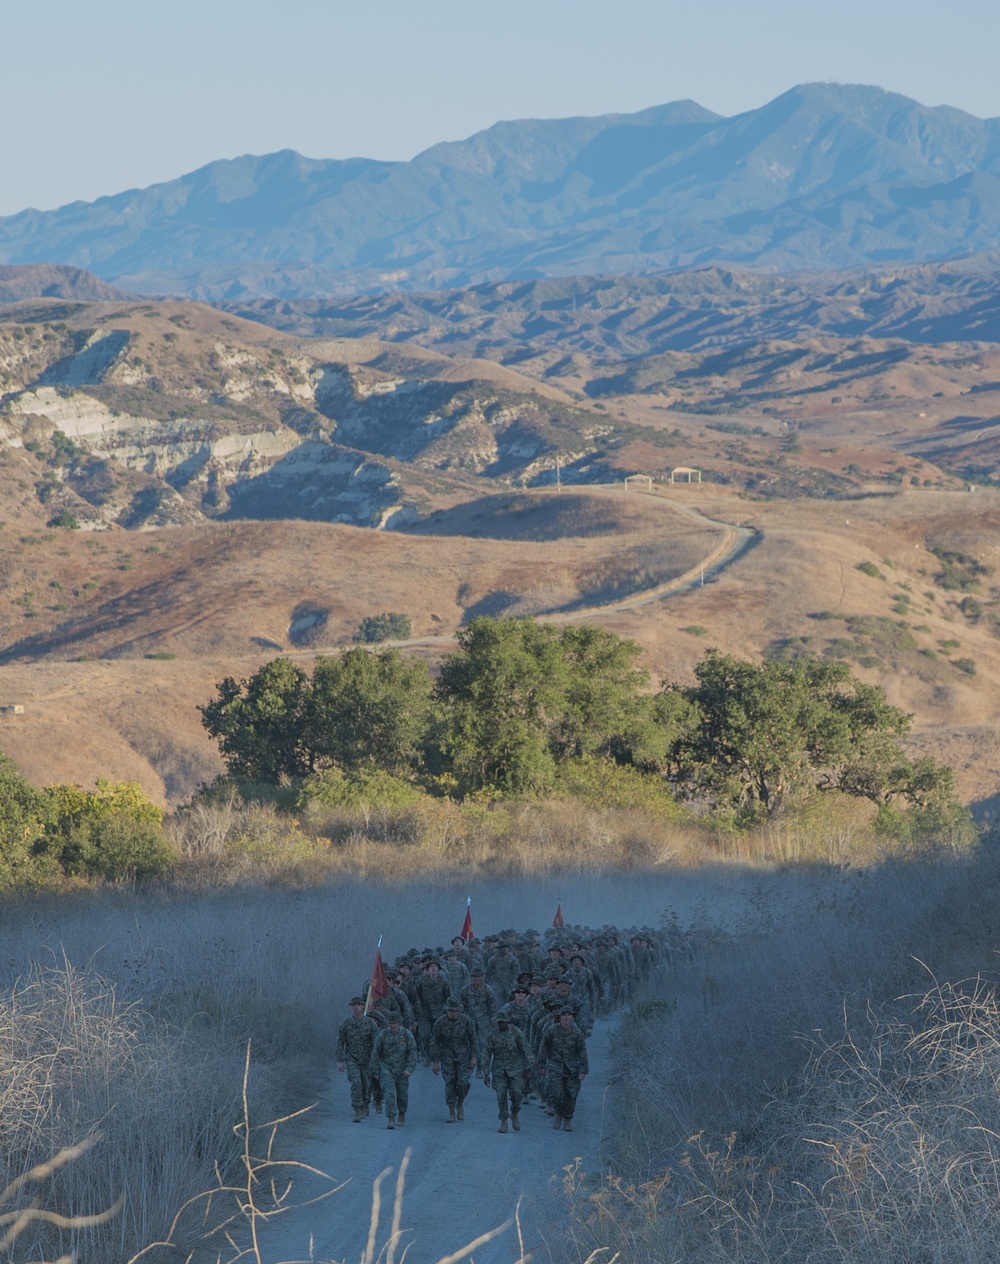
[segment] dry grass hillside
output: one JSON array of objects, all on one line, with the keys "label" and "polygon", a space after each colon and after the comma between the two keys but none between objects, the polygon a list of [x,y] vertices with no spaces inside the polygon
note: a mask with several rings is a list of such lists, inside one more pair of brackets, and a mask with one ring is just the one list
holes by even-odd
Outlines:
[{"label": "dry grass hillside", "polygon": [[[914,748],[955,764],[963,796],[990,812],[1000,801],[1000,744],[993,730],[1000,690],[1000,492],[988,484],[999,460],[1000,352],[992,342],[941,344],[829,332],[689,347],[623,357],[623,344],[579,337],[561,361],[551,335],[493,345],[451,339],[452,355],[408,339],[389,317],[351,337],[307,339],[189,303],[87,303],[47,298],[0,308],[0,432],[0,705],[22,704],[23,714],[0,714],[0,743],[37,781],[135,776],[160,800],[179,802],[220,766],[195,712],[224,674],[247,676],[276,653],[310,656],[348,643],[363,617],[394,610],[410,615],[416,643],[407,650],[440,661],[460,624],[479,613],[591,618],[641,644],[652,682],[687,679],[708,645],[748,657],[817,654],[841,658],[915,716]],[[751,547],[716,574],[710,563],[744,528],[755,532]],[[651,473],[652,495],[620,491],[623,472]],[[674,465],[697,466],[703,483],[664,482]],[[49,526],[61,511],[77,517],[84,531]]]},{"label": "dry grass hillside", "polygon": [[[315,524],[231,524],[142,535],[131,555],[113,551],[109,536],[37,531],[38,544],[25,545],[36,593],[52,596],[51,578],[85,567],[97,586],[61,626],[54,612],[17,606],[5,618],[8,649],[0,675],[3,703],[21,702],[26,712],[3,717],[0,744],[37,780],[135,775],[160,798],[181,799],[220,766],[194,711],[225,673],[245,676],[278,652],[310,657],[348,642],[361,618],[390,608],[409,612],[422,645],[411,650],[436,660],[450,649],[454,630],[472,613],[539,613],[604,598],[620,588],[627,551],[657,559],[661,579],[681,575],[718,544],[719,535],[652,497],[591,492],[575,510],[579,533],[546,540],[545,531],[564,530],[573,495],[500,496],[490,521],[483,501],[443,516],[464,534],[413,536]],[[1000,783],[1000,747],[993,731],[1000,679],[999,494],[910,491],[835,503],[751,501],[723,490],[674,488],[672,505],[688,503],[716,520],[745,523],[758,531],[756,546],[706,585],[628,610],[587,615],[642,645],[652,681],[687,678],[708,644],[740,655],[816,653],[843,658],[863,678],[884,685],[891,701],[915,713],[917,746],[955,763],[966,798],[986,802]]]}]

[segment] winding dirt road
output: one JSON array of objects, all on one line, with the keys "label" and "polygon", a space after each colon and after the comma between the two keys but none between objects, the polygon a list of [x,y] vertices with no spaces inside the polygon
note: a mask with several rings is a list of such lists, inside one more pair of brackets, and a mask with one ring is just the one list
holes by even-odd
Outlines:
[{"label": "winding dirt road", "polygon": [[[629,596],[610,602],[577,607],[570,611],[541,612],[534,616],[538,621],[556,625],[574,623],[635,610],[693,590],[704,585],[745,555],[760,540],[760,533],[755,529],[714,519],[685,504],[654,493],[631,491],[629,495],[645,495],[683,514],[701,525],[722,529],[723,537],[719,544],[698,564],[674,579],[655,587],[639,590]],[[456,644],[454,634],[381,642],[371,648],[433,647]],[[310,650],[309,654],[334,652]],[[612,485],[600,485],[610,491]]]}]

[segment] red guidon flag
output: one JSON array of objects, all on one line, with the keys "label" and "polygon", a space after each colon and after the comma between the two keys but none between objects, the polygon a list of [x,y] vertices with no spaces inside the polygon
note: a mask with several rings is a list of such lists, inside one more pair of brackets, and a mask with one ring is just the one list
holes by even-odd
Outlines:
[{"label": "red guidon flag", "polygon": [[467,942],[474,937],[474,933],[471,912],[471,896],[467,900],[467,907],[464,920],[460,934],[463,940]]},{"label": "red guidon flag", "polygon": [[380,936],[377,946],[367,994],[364,1013],[368,1014],[381,998],[387,995],[389,990],[382,961],[380,952],[382,937]]},{"label": "red guidon flag", "polygon": [[560,902],[557,907],[553,920],[552,925],[555,928],[563,927],[564,923],[564,920]]}]

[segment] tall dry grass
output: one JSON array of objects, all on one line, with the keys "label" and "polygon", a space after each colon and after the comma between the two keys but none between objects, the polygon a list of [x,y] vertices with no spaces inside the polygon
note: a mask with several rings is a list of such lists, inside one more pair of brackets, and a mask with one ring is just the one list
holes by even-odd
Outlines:
[{"label": "tall dry grass", "polygon": [[[94,972],[64,962],[46,967],[34,964],[0,998],[0,1184],[14,1185],[25,1172],[44,1169],[54,1155],[75,1150],[74,1162],[59,1165],[42,1187],[33,1182],[30,1192],[36,1211],[17,1238],[18,1258],[73,1256],[86,1245],[84,1259],[124,1259],[172,1216],[178,1203],[211,1178],[216,1161],[224,1167],[232,1156],[232,1122],[239,1099],[238,1064],[223,1049],[188,1029],[159,1022],[137,1005],[122,1002],[113,986]],[[254,1078],[253,1093],[266,1098],[268,1089]]]},{"label": "tall dry grass", "polygon": [[109,1225],[39,1237],[39,1249],[78,1249],[81,1261],[117,1260],[167,1232],[170,1214],[193,1193],[213,1185],[213,1161],[240,1163],[235,1134],[243,1053],[252,1044],[251,1100],[254,1125],[313,1099],[323,1079],[347,1001],[367,978],[380,932],[385,956],[445,944],[460,927],[469,895],[477,931],[548,926],[559,903],[569,923],[691,926],[692,961],[664,1004],[686,1014],[683,1041],[676,1036],[676,1016],[648,1015],[625,1029],[639,1056],[629,1059],[613,1152],[622,1170],[655,1171],[679,1141],[697,1131],[749,1133],[771,1096],[803,1074],[806,1057],[792,1032],[831,1031],[844,999],[908,985],[911,951],[928,940],[941,908],[941,866],[886,866],[876,872],[831,869],[836,821],[824,837],[813,820],[794,824],[797,853],[816,864],[738,854],[728,840],[630,805],[594,809],[571,799],[511,805],[430,800],[407,812],[309,810],[298,816],[230,799],[181,814],[171,828],[187,860],[172,884],[29,896],[5,906],[0,978],[0,1035],[25,1097],[11,1101],[5,1172],[20,1171],[99,1130],[103,1138],[46,1191],[53,1210],[97,1212],[125,1197],[125,1210]]},{"label": "tall dry grass", "polygon": [[578,1252],[605,1247],[628,1261],[684,1261],[690,1264],[755,1264],[779,1260],[984,1263],[996,1258],[1000,1239],[995,1212],[1000,1203],[1000,1020],[991,912],[1000,878],[998,860],[988,851],[978,856],[888,866],[825,884],[820,898],[739,934],[697,936],[693,964],[665,990],[644,999],[622,1027],[616,1052],[619,1071],[608,1138],[609,1174],[595,1184],[590,1175],[571,1170],[565,1183]]},{"label": "tall dry grass", "polygon": [[105,1209],[124,1196],[124,1210],[104,1227],[40,1232],[34,1245],[37,1259],[76,1249],[83,1264],[121,1260],[168,1233],[171,1215],[186,1199],[215,1185],[213,1163],[238,1164],[241,1066],[248,1040],[252,1044],[251,1105],[254,1124],[316,1099],[322,1088],[348,1000],[368,977],[379,933],[387,959],[410,948],[445,945],[461,926],[468,895],[479,931],[512,926],[545,929],[561,901],[568,921],[589,924],[656,924],[668,905],[691,917],[701,904],[735,908],[742,898],[736,876],[725,870],[713,873],[578,871],[512,878],[453,864],[450,870],[333,876],[321,885],[229,881],[221,887],[115,888],[28,897],[6,905],[0,971],[0,1052],[12,1070],[0,1113],[4,1174],[19,1171],[96,1132],[102,1139],[44,1190],[45,1206],[61,1214]]},{"label": "tall dry grass", "polygon": [[500,876],[534,876],[566,870],[615,871],[668,867],[682,870],[717,863],[768,869],[777,866],[870,867],[889,855],[914,857],[968,850],[967,831],[918,843],[895,840],[877,831],[875,807],[867,801],[833,792],[812,794],[752,830],[726,829],[722,820],[692,815],[638,778],[621,777],[621,783],[595,787],[588,797],[586,776],[564,794],[532,801],[474,799],[463,802],[424,794],[404,808],[378,804],[332,808],[313,801],[292,812],[290,792],[278,790],[262,801],[243,802],[234,792],[194,802],[171,817],[166,828],[183,862],[173,881],[209,887],[257,881],[310,885],[350,874],[399,879],[418,875],[447,877],[458,870]]}]

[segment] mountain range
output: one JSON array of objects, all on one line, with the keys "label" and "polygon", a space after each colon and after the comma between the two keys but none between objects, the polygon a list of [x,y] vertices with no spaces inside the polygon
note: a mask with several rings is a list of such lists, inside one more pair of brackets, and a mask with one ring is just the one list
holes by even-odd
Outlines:
[{"label": "mountain range", "polygon": [[407,162],[308,159],[290,150],[215,162],[175,180],[49,211],[28,210],[0,219],[0,264],[72,264],[133,292],[186,295],[212,301],[339,296],[386,290],[430,290],[509,280],[586,275],[641,275],[719,263],[768,270],[839,269],[952,258],[1000,248],[1000,119],[981,120],[951,107],[926,107],[905,97],[869,86],[814,84],[798,86],[759,108],[726,119],[686,100],[627,115],[502,122],[463,141],[438,144]]}]

